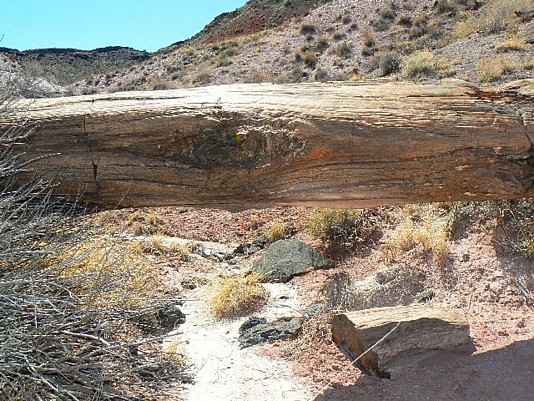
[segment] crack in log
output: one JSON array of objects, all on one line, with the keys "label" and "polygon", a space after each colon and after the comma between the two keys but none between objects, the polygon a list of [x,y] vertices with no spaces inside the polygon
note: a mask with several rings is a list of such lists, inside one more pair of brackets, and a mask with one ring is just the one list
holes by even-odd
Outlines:
[{"label": "crack in log", "polygon": [[97,196],[100,196],[100,184],[98,178],[98,165],[96,162],[94,152],[92,148],[90,135],[87,131],[86,124],[87,117],[88,116],[84,115],[83,124],[83,128],[84,134],[86,138],[89,151],[91,157],[93,176]]}]

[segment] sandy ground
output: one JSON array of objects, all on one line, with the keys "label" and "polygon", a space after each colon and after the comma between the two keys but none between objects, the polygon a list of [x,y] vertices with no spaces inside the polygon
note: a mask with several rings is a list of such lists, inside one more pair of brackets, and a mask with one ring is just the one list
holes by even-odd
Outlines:
[{"label": "sandy ground", "polygon": [[[186,302],[183,309],[187,316],[186,321],[178,330],[180,338],[186,349],[186,355],[194,373],[194,383],[186,387],[185,399],[191,401],[203,400],[208,401],[242,401],[246,400],[265,401],[277,400],[296,401],[306,401],[311,395],[310,390],[301,384],[299,379],[293,375],[291,363],[280,358],[267,358],[257,352],[255,347],[240,349],[237,338],[240,325],[247,319],[246,317],[228,321],[215,321],[212,317],[206,303],[209,293],[209,288],[201,288],[190,293],[190,297],[198,299],[198,302]],[[271,284],[267,286],[271,296],[269,306],[259,314],[267,319],[284,316],[296,316],[295,311],[300,307],[298,295],[292,285]]]}]

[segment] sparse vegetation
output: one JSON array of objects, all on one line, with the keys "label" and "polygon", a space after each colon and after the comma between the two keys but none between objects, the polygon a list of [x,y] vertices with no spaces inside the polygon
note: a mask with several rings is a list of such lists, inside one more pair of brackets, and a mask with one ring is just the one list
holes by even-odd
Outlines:
[{"label": "sparse vegetation", "polygon": [[437,59],[431,51],[426,50],[424,51],[417,52],[407,57],[404,61],[402,69],[403,74],[407,77],[418,77],[435,75],[439,72],[447,69],[447,64],[443,60]]},{"label": "sparse vegetation", "polygon": [[521,257],[530,260],[534,260],[534,201],[523,199],[510,202],[503,202],[499,204],[499,215],[501,226],[504,231],[504,235],[498,237],[497,242],[505,253],[512,256]]},{"label": "sparse vegetation", "polygon": [[402,63],[401,58],[397,52],[393,51],[388,51],[383,53],[378,53],[374,56],[378,58],[378,66],[381,72],[379,72],[381,76],[387,76],[399,72],[401,68]]},{"label": "sparse vegetation", "polygon": [[527,48],[527,44],[525,38],[516,34],[508,37],[505,41],[497,43],[495,46],[495,50],[499,53],[514,51],[525,51]]},{"label": "sparse vegetation", "polygon": [[439,210],[433,205],[422,205],[420,206],[408,206],[402,209],[399,218],[399,222],[392,236],[386,242],[383,248],[387,258],[391,261],[396,260],[408,251],[414,250],[422,255],[430,253],[437,266],[443,266],[447,260],[449,253],[449,239],[447,220],[444,216],[439,216]]},{"label": "sparse vegetation", "polygon": [[210,301],[211,310],[215,317],[220,319],[237,317],[245,315],[258,309],[264,304],[269,295],[260,283],[261,276],[255,275],[250,275],[246,276],[241,275],[222,278],[217,285],[214,293]]},{"label": "sparse vegetation", "polygon": [[487,34],[496,33],[507,30],[511,30],[522,20],[523,16],[534,16],[534,3],[530,0],[487,0],[479,11],[471,13],[465,20],[460,22],[456,29],[456,35],[461,38],[466,37],[476,32],[482,32]]},{"label": "sparse vegetation", "polygon": [[334,243],[352,247],[361,245],[367,241],[373,228],[373,224],[368,214],[360,210],[344,209],[322,209],[317,214],[312,217],[310,224],[310,231],[313,236],[327,243]]},{"label": "sparse vegetation", "polygon": [[485,82],[489,82],[497,80],[506,74],[510,73],[514,71],[515,67],[511,59],[503,55],[496,58],[484,58],[480,60],[477,66],[477,70],[481,81]]},{"label": "sparse vegetation", "polygon": [[343,42],[339,44],[338,44],[335,49],[335,53],[338,57],[343,58],[347,58],[351,56],[352,52],[352,45],[347,42]]},{"label": "sparse vegetation", "polygon": [[[20,121],[0,128],[0,136],[0,233],[0,318],[2,325],[0,332],[0,398],[4,401],[111,399],[128,401],[154,399],[163,381],[184,379],[184,366],[175,359],[169,360],[163,352],[157,335],[143,332],[138,323],[140,318],[155,316],[158,306],[158,274],[145,261],[143,255],[124,243],[124,239],[95,230],[77,208],[51,196],[49,182],[38,178],[22,186],[17,184],[17,175],[32,166],[24,164],[13,152],[20,152],[32,129]],[[17,95],[16,86],[0,86],[0,117],[4,118],[12,113],[13,99]]]}]

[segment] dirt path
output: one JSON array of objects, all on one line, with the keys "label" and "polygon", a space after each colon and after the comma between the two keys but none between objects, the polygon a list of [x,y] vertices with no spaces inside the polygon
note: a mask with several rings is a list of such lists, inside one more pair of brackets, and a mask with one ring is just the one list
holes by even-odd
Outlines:
[{"label": "dirt path", "polygon": [[[186,400],[195,401],[243,401],[247,400],[264,401],[280,400],[289,401],[304,401],[310,398],[311,391],[296,381],[292,373],[290,364],[286,361],[273,359],[258,354],[254,348],[239,349],[238,336],[238,329],[246,318],[220,322],[211,317],[205,301],[209,296],[209,288],[204,287],[194,291],[191,296],[200,300],[196,302],[188,302],[182,309],[187,316],[186,323],[179,328],[181,340],[186,343],[188,361],[193,365],[194,383],[186,388]],[[295,289],[288,285],[268,285],[271,295],[270,303],[259,315],[269,318],[280,316],[294,316],[299,305],[299,300]]]}]

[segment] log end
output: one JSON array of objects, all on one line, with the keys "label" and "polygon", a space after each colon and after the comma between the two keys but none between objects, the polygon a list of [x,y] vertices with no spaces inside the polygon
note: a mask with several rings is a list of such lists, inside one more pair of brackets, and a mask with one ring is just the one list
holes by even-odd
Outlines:
[{"label": "log end", "polygon": [[[335,315],[332,322],[332,334],[334,342],[350,361],[364,373],[373,373],[382,378],[391,376],[386,369],[402,363],[404,357],[427,351],[439,350],[473,352],[474,346],[469,333],[469,325],[464,314],[444,307],[435,307],[423,305],[368,309]],[[368,349],[374,346],[372,350]]]}]

